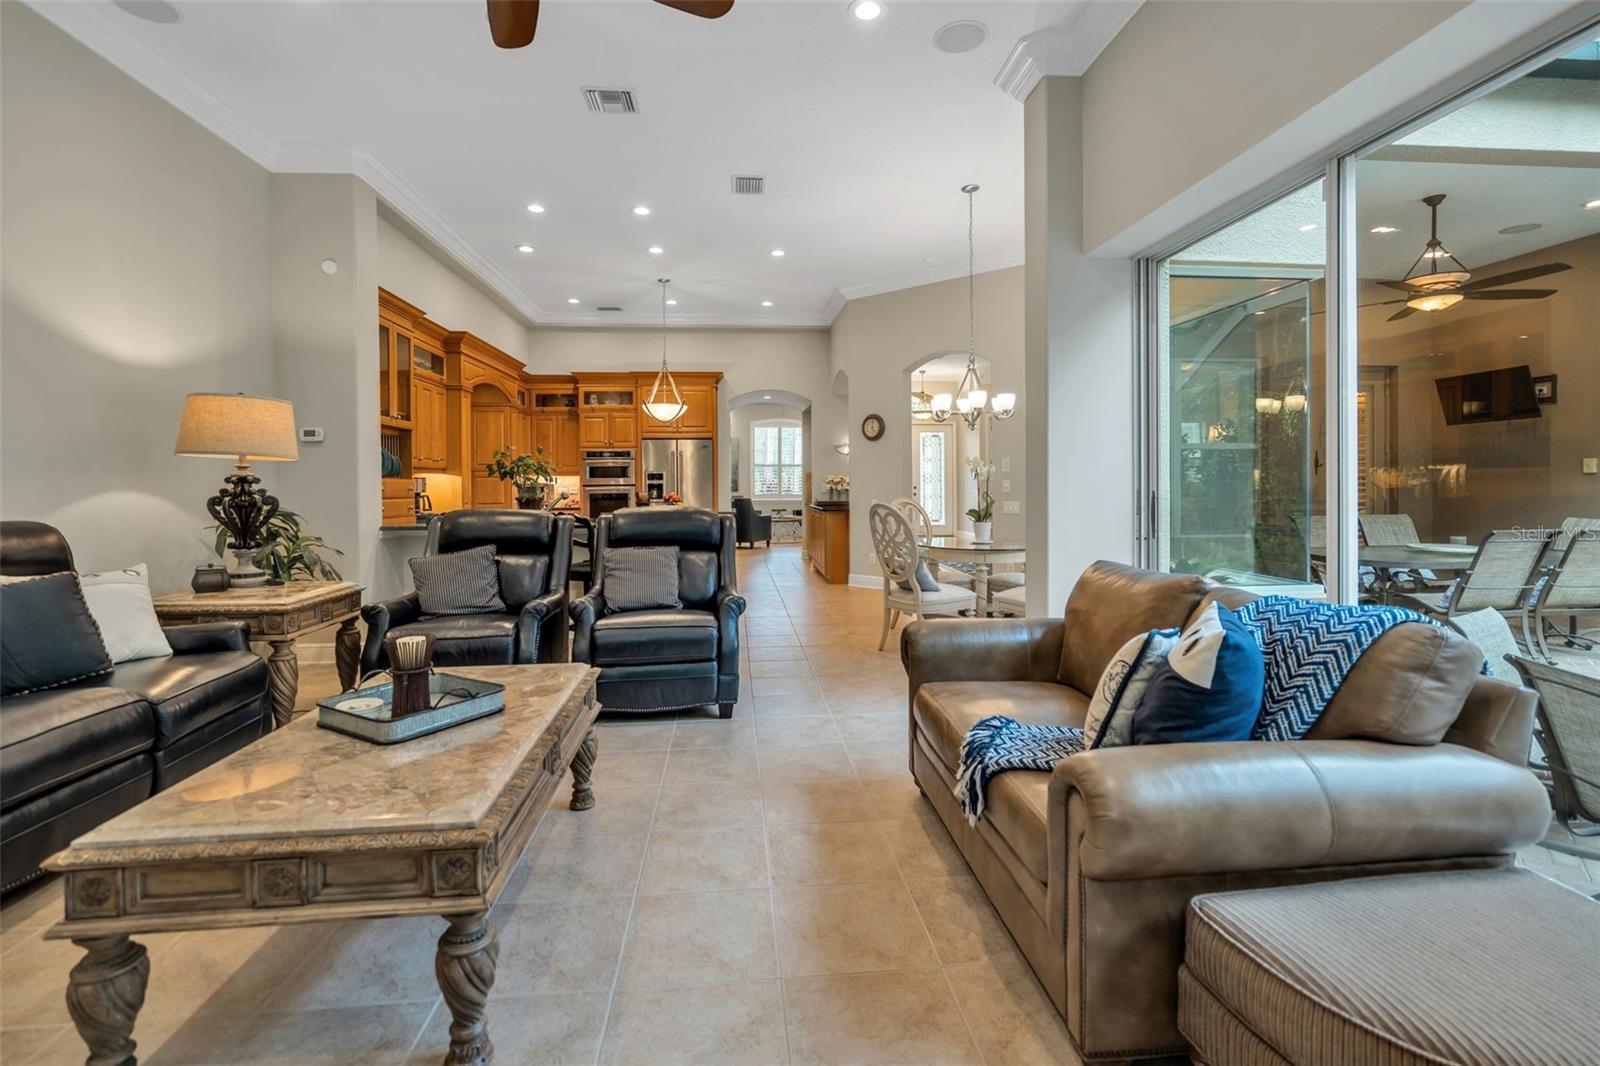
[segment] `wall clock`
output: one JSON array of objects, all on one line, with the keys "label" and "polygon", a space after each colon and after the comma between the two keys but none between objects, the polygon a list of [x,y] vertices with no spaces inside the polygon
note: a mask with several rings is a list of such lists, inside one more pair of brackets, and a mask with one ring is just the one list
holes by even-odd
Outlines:
[{"label": "wall clock", "polygon": [[862,425],[863,436],[869,441],[878,441],[883,436],[885,429],[885,422],[879,414],[870,414],[864,418]]}]

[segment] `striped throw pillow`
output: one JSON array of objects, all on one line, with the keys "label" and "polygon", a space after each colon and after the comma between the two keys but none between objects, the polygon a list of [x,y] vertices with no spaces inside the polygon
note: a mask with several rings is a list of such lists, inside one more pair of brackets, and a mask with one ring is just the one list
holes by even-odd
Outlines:
[{"label": "striped throw pillow", "polygon": [[601,558],[603,595],[607,613],[654,609],[681,609],[682,603],[679,597],[679,549],[675,547],[651,547],[647,548],[606,548]]},{"label": "striped throw pillow", "polygon": [[483,546],[463,551],[410,559],[414,585],[422,611],[430,615],[505,613],[507,608],[500,595],[498,566],[494,546]]}]

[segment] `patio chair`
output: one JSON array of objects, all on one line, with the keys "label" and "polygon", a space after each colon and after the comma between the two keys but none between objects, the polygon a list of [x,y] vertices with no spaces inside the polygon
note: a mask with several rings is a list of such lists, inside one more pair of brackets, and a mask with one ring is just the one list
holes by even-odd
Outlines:
[{"label": "patio chair", "polygon": [[[1362,514],[1357,517],[1362,542],[1370,546],[1404,546],[1422,542],[1411,515],[1405,514]],[[1391,577],[1399,588],[1414,592],[1447,588],[1449,583],[1441,579],[1431,570],[1424,568],[1392,570]]]},{"label": "patio chair", "polygon": [[945,615],[957,616],[964,610],[976,610],[976,595],[971,590],[943,584],[935,591],[923,591],[914,579],[920,551],[911,524],[902,511],[888,504],[874,501],[869,510],[869,526],[874,549],[883,577],[883,626],[878,650],[882,651],[890,632],[898,623],[902,613],[912,614],[919,621],[925,617]]},{"label": "patio chair", "polygon": [[1592,647],[1591,643],[1578,637],[1576,617],[1581,613],[1600,612],[1600,532],[1579,529],[1570,533],[1559,562],[1551,569],[1532,596],[1533,631],[1537,642],[1536,652],[1547,661],[1553,661],[1546,635],[1547,627],[1558,634],[1552,616],[1567,616],[1570,632],[1562,634],[1569,646],[1580,644]]},{"label": "patio chair", "polygon": [[1524,646],[1531,651],[1536,645],[1530,630],[1529,601],[1541,574],[1540,561],[1551,533],[1536,537],[1523,530],[1492,531],[1485,536],[1468,568],[1438,596],[1404,595],[1398,598],[1400,602],[1444,619],[1452,619],[1458,615],[1489,608],[1520,621]]},{"label": "patio chair", "polygon": [[[1535,734],[1547,758],[1545,768],[1551,775],[1552,805],[1557,819],[1574,837],[1587,838],[1600,836],[1600,678],[1584,675],[1520,656],[1512,660],[1526,685],[1539,694]],[[1542,845],[1552,850],[1600,861],[1600,852],[1548,840]]]},{"label": "patio chair", "polygon": [[1449,625],[1475,644],[1484,654],[1491,676],[1515,684],[1521,684],[1521,675],[1508,659],[1522,655],[1504,615],[1491,607],[1478,610],[1456,615],[1447,619]]},{"label": "patio chair", "polygon": [[[1313,514],[1307,515],[1291,514],[1290,519],[1305,540],[1310,571],[1314,581],[1326,587],[1327,516],[1323,514]],[[1377,570],[1369,566],[1360,566],[1357,571],[1361,596],[1375,595],[1378,582]]]}]

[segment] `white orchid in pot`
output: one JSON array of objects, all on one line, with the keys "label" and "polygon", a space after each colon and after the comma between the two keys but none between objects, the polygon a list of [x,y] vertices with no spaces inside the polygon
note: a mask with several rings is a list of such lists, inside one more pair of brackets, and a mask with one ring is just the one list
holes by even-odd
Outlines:
[{"label": "white orchid in pot", "polygon": [[974,539],[978,544],[992,543],[992,522],[994,498],[990,490],[991,477],[995,470],[993,463],[978,456],[966,458],[966,464],[976,483],[978,506],[967,509],[966,514],[972,521]]}]

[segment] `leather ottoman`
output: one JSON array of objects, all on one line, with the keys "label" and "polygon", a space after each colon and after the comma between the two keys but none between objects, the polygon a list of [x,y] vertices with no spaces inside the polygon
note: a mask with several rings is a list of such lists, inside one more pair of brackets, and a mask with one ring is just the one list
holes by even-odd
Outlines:
[{"label": "leather ottoman", "polygon": [[1188,909],[1184,963],[1179,972],[1179,1026],[1199,1061],[1215,1066],[1294,1063],[1476,1064],[1592,1064],[1600,1047],[1600,1013],[1593,1008],[1600,985],[1600,904],[1526,870],[1504,869],[1410,874],[1197,896]]}]

